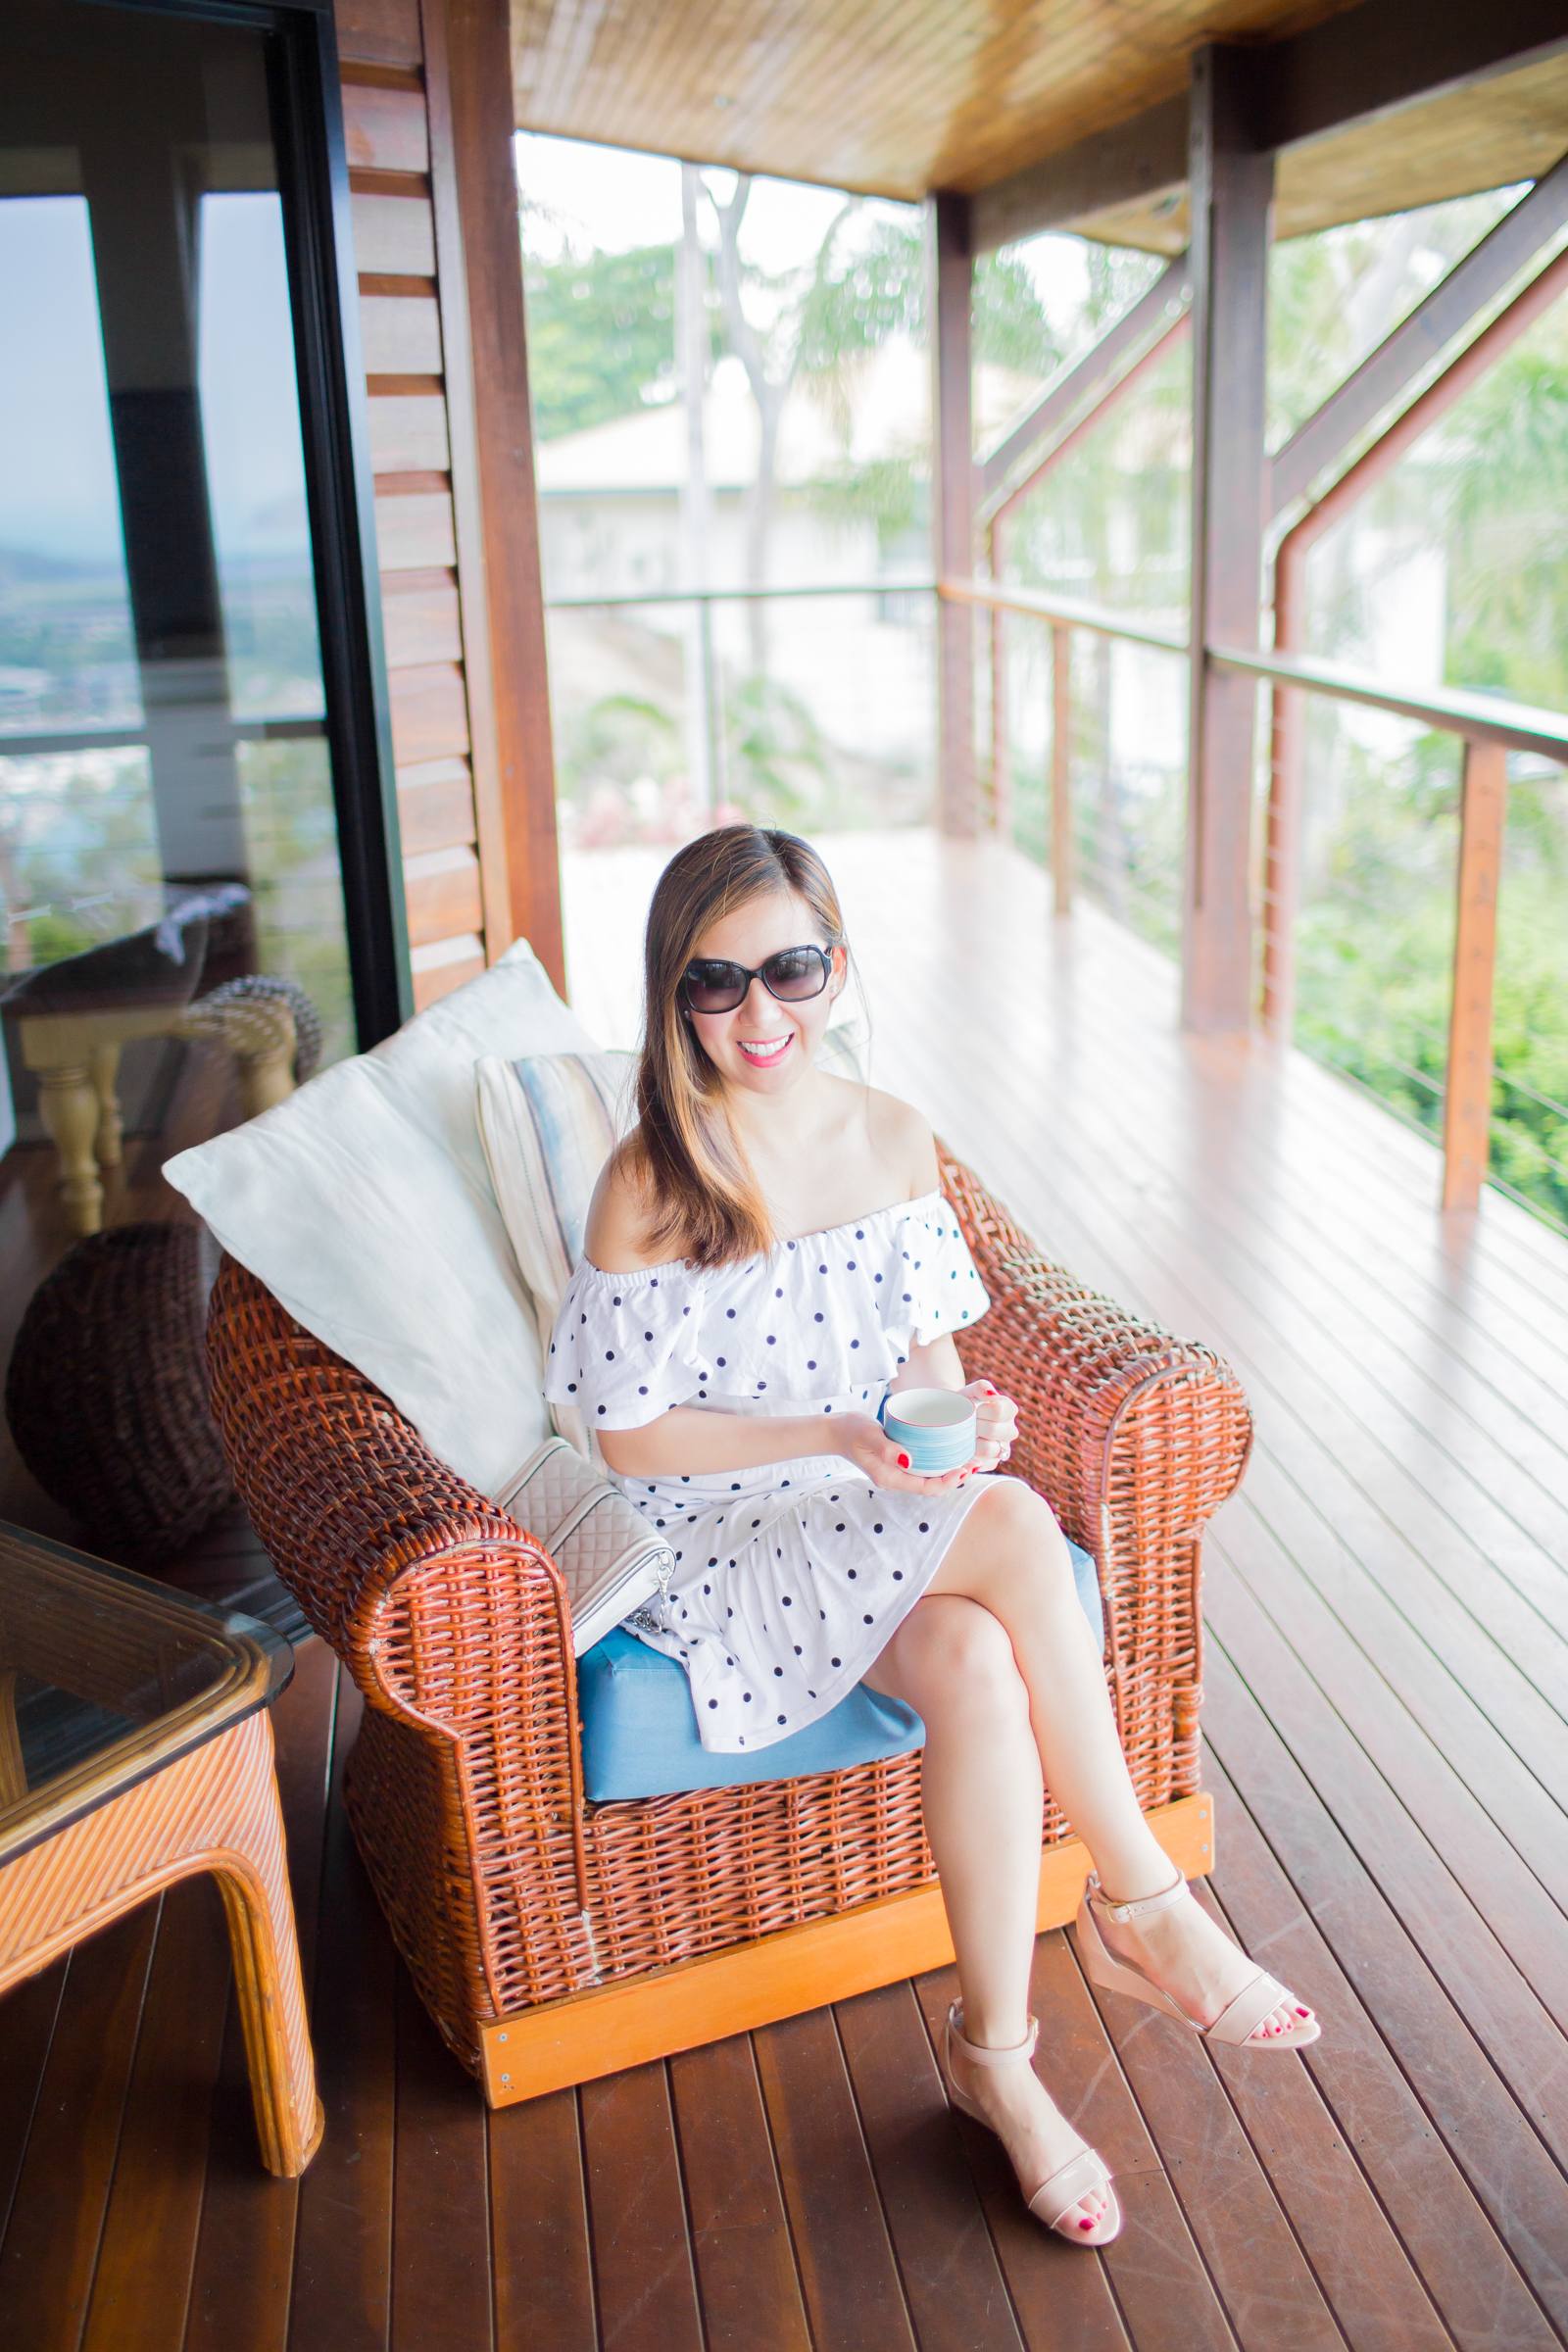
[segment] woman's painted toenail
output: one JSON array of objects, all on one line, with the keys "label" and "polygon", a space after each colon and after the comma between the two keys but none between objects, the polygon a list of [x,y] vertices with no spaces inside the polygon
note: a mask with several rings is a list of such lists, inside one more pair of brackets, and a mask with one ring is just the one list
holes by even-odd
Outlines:
[{"label": "woman's painted toenail", "polygon": [[1307,2018],[1310,2013],[1308,2009],[1298,2005],[1297,2011],[1298,2016],[1303,2019]]},{"label": "woman's painted toenail", "polygon": [[1087,2230],[1093,2228],[1093,2222],[1088,2218],[1081,2218],[1079,2225],[1080,2229]]}]

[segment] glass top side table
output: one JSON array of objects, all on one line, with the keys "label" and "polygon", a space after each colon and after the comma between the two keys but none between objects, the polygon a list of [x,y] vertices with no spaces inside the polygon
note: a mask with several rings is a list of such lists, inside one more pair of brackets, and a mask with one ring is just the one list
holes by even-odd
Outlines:
[{"label": "glass top side table", "polygon": [[274,1771],[270,1705],[293,1671],[290,1645],[256,1621],[212,1609],[169,1588],[0,1522],[0,1993],[177,1879],[204,1870],[217,1876],[227,1917],[264,2164],[285,2178],[303,2173],[320,2138],[322,2116],[316,2090]]}]

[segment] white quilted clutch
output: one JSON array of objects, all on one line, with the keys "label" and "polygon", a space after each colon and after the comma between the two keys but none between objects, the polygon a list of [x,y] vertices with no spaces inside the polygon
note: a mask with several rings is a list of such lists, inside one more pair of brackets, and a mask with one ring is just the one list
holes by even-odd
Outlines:
[{"label": "white quilted clutch", "polygon": [[570,1609],[574,1653],[580,1655],[654,1594],[664,1592],[674,1564],[672,1550],[572,1446],[558,1436],[542,1444],[495,1500],[548,1550],[564,1578]]}]

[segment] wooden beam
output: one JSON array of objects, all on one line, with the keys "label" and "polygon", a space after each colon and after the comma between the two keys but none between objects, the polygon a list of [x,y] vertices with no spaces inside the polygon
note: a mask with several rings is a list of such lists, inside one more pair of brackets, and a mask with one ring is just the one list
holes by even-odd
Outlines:
[{"label": "wooden beam", "polygon": [[[471,382],[500,803],[495,813],[504,832],[512,935],[526,937],[559,989],[564,986],[553,752],[528,379],[517,193],[514,167],[509,8],[506,0],[424,0],[427,61],[435,19],[444,16],[456,178],[466,282]],[[481,844],[487,815],[480,803]]]},{"label": "wooden beam", "polygon": [[1405,0],[1362,0],[1362,4],[1269,47],[1260,91],[1259,136],[1274,149],[1324,134],[1353,120],[1384,116],[1568,49],[1568,23],[1559,0],[1491,0],[1484,9],[1471,0],[1425,0],[1416,17]]},{"label": "wooden beam", "polygon": [[1273,157],[1257,143],[1255,54],[1236,47],[1210,45],[1193,60],[1191,165],[1194,367],[1189,783],[1183,935],[1183,1024],[1196,1031],[1245,1033],[1250,1026],[1252,983],[1250,861],[1255,690],[1246,679],[1208,664],[1204,648],[1213,640],[1252,647],[1258,640],[1263,511],[1265,331]]},{"label": "wooden beam", "polygon": [[1180,95],[1043,159],[978,191],[971,199],[974,250],[978,254],[1113,206],[1152,198],[1181,188],[1188,172],[1188,105]]},{"label": "wooden beam", "polygon": [[1507,800],[1506,751],[1499,745],[1469,742],[1465,747],[1452,999],[1444,1113],[1444,1209],[1475,1210],[1489,1163],[1493,1054],[1494,989],[1498,890]]},{"label": "wooden beam", "polygon": [[[1559,0],[1504,0],[1481,10],[1470,0],[1429,0],[1413,22],[1408,0],[1362,0],[1362,5],[1287,39],[1253,50],[1255,133],[1259,146],[1276,150],[1324,135],[1356,121],[1386,115],[1558,54],[1568,46],[1568,27]],[[1188,175],[1186,102],[1174,97],[1036,161],[971,195],[975,253],[1181,189]]]},{"label": "wooden beam", "polygon": [[1272,460],[1269,509],[1275,518],[1307,493],[1311,484],[1441,354],[1559,231],[1568,218],[1568,155],[1435,286],[1421,304],[1298,428]]},{"label": "wooden beam", "polygon": [[1108,414],[1130,396],[1140,382],[1162,361],[1174,344],[1190,330],[1190,319],[1184,308],[1103,392],[1099,400],[996,501],[988,503],[983,515],[1000,519],[1010,514],[1037,490],[1045,476],[1056,470],[1102,423]]},{"label": "wooden beam", "polygon": [[1045,440],[1061,429],[1080,407],[1100,399],[1126,358],[1166,327],[1190,298],[1186,255],[1170,265],[1152,287],[1084,355],[1057,373],[1038,401],[976,466],[976,490],[983,509],[1000,505],[1013,476]]},{"label": "wooden beam", "polygon": [[[931,200],[932,351],[933,382],[934,551],[937,575],[968,575],[974,568],[974,532],[971,341],[972,260],[969,200],[961,195],[939,193]],[[967,837],[976,831],[973,692],[973,624],[967,609],[941,599],[937,615],[939,821],[944,832]]]},{"label": "wooden beam", "polygon": [[[954,1954],[939,1886],[882,1899],[716,1953],[507,2015],[481,2030],[482,2080],[488,2104],[502,2107],[747,2031],[952,1963]],[[1163,1848],[1190,1880],[1212,1872],[1214,1853],[1213,1799],[1200,1794],[1152,1809],[1146,1818]],[[1087,1848],[1074,1838],[1043,1851],[1036,1931],[1061,1927],[1074,1917],[1091,1864]]]},{"label": "wooden beam", "polygon": [[[1014,814],[1009,695],[1009,652],[1006,614],[995,608],[989,613],[989,668],[991,692],[991,825],[996,837],[1010,847],[1014,837]],[[1006,520],[999,516],[986,530],[989,576],[999,578],[1006,564]]]}]

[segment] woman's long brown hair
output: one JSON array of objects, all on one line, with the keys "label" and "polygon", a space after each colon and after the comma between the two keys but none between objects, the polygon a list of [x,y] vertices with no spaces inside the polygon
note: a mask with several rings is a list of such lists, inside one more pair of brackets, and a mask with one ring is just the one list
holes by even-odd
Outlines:
[{"label": "woman's long brown hair", "polygon": [[767,1209],[723,1107],[720,1076],[683,1016],[679,983],[705,932],[739,906],[781,890],[794,893],[809,907],[821,944],[830,950],[843,945],[842,917],[834,886],[821,858],[805,840],[786,832],[740,824],[710,832],[689,843],[666,866],[651,902],[645,944],[646,1029],[635,1091],[640,1123],[624,1148],[625,1161],[648,1200],[650,1243],[699,1265],[718,1265],[767,1250],[774,1240]]}]

